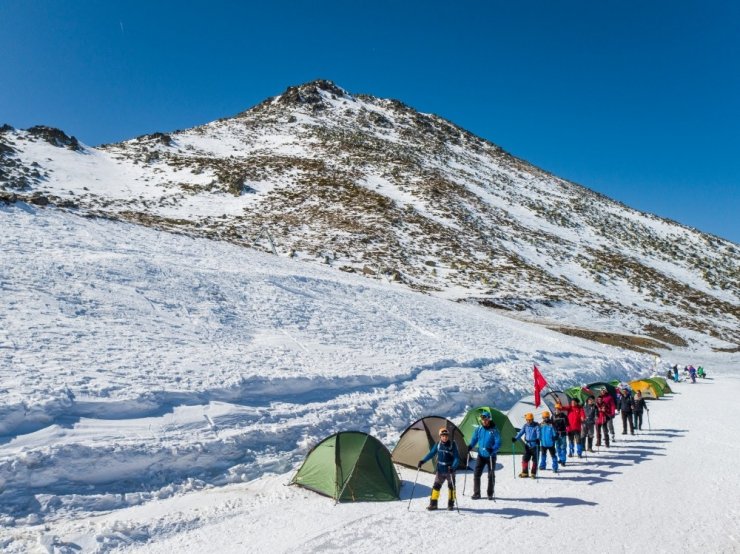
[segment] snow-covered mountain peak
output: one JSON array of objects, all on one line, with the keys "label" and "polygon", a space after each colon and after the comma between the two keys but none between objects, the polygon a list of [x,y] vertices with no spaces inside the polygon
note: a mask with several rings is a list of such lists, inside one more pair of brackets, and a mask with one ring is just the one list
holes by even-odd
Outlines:
[{"label": "snow-covered mountain peak", "polygon": [[235,116],[181,131],[154,133],[120,143],[78,150],[64,133],[6,130],[0,133],[0,183],[5,197],[76,208],[83,212],[240,244],[361,274],[460,301],[478,302],[576,334],[585,331],[571,328],[573,310],[589,314],[593,329],[609,334],[599,339],[636,342],[616,336],[634,334],[645,337],[638,347],[648,350],[700,340],[716,348],[735,348],[739,342],[740,263],[736,244],[648,214],[638,212],[592,191],[541,170],[436,115],[422,114],[399,101],[351,94],[330,81],[317,80],[289,89]]}]

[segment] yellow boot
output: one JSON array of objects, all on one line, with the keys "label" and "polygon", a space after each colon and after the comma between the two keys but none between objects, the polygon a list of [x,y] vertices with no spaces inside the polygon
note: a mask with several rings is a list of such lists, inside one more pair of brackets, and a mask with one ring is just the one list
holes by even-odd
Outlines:
[{"label": "yellow boot", "polygon": [[427,510],[437,510],[438,508],[438,500],[440,495],[440,491],[435,489],[432,489],[431,497],[429,506],[427,506]]}]

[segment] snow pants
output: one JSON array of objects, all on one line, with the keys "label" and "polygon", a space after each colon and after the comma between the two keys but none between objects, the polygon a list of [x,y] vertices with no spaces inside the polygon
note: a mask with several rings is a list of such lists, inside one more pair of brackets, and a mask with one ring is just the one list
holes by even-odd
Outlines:
[{"label": "snow pants", "polygon": [[523,471],[527,470],[530,460],[532,464],[531,474],[536,475],[538,465],[538,461],[537,446],[530,446],[529,444],[525,444],[525,452],[522,458],[522,467]]},{"label": "snow pants", "polygon": [[558,459],[557,459],[555,446],[551,446],[547,447],[540,447],[541,454],[540,455],[540,462],[539,469],[543,470],[546,469],[547,455],[549,451],[552,461],[552,469],[557,472],[558,468]]},{"label": "snow pants", "polygon": [[634,434],[634,430],[632,416],[632,411],[626,412],[623,409],[621,412],[621,416],[623,428],[622,434],[627,434],[627,427],[629,427],[630,434]]},{"label": "snow pants", "polygon": [[594,439],[595,431],[595,421],[585,421],[582,425],[581,435],[582,449],[592,451]]},{"label": "snow pants", "polygon": [[609,417],[607,421],[607,427],[612,436],[616,435],[615,434],[614,426],[613,421],[613,417]]},{"label": "snow pants", "polygon": [[479,454],[476,460],[476,464],[474,469],[473,480],[474,495],[480,495],[481,481],[481,477],[483,472],[486,467],[488,468],[487,496],[491,497],[493,494],[495,483],[495,477],[496,455],[489,457],[484,457]]},{"label": "snow pants", "polygon": [[583,445],[581,439],[581,431],[572,431],[568,432],[569,450],[569,456],[574,456],[574,451],[580,456],[583,450]]},{"label": "snow pants", "polygon": [[435,478],[431,493],[430,504],[430,509],[436,509],[440,494],[440,490],[445,481],[448,483],[448,506],[450,509],[454,506],[456,498],[455,485],[455,472],[435,472]]},{"label": "snow pants", "polygon": [[642,430],[643,413],[644,412],[633,412],[633,428],[637,430]]},{"label": "snow pants", "polygon": [[555,441],[555,446],[557,453],[559,461],[561,464],[566,462],[567,435],[563,435],[557,437]]},{"label": "snow pants", "polygon": [[581,431],[581,439],[585,444],[585,438],[589,437],[593,438],[595,433],[595,423],[593,422],[587,421],[583,423]]},{"label": "snow pants", "polygon": [[608,424],[606,422],[596,426],[596,445],[597,447],[601,446],[602,442],[602,433],[604,438],[606,447],[609,447],[610,443],[608,428]]}]

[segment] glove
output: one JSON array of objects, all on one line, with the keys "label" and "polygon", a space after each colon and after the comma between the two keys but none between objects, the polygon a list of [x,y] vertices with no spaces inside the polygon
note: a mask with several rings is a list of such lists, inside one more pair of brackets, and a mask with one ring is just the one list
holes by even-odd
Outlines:
[{"label": "glove", "polygon": [[535,442],[538,447],[540,445],[540,441],[538,438]]},{"label": "glove", "polygon": [[417,464],[417,468],[420,469],[424,463],[421,459]]},{"label": "glove", "polygon": [[514,437],[512,437],[511,440],[512,443],[516,442],[516,438]]}]

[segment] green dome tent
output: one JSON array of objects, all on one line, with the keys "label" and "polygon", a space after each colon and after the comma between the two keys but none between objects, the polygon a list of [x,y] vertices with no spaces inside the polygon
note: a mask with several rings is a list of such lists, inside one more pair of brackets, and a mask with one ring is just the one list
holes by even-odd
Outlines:
[{"label": "green dome tent", "polygon": [[398,500],[400,496],[400,481],[387,448],[377,439],[365,433],[356,431],[345,431],[330,436],[324,439],[311,450],[290,483],[303,487],[333,498],[337,501],[381,501]]},{"label": "green dome tent", "polygon": [[660,387],[663,394],[669,393],[673,392],[668,384],[667,380],[664,378],[656,376],[644,378],[642,379],[650,383],[653,383]]},{"label": "green dome tent", "polygon": [[[475,428],[480,425],[480,414],[485,411],[490,413],[493,421],[501,436],[501,446],[499,452],[500,455],[511,454],[510,440],[516,435],[516,430],[506,415],[502,412],[494,408],[486,406],[470,409],[458,427],[463,434],[466,444],[470,443]],[[515,454],[523,454],[525,450],[522,441],[514,442]]]},{"label": "green dome tent", "polygon": [[[454,423],[447,419],[439,416],[427,416],[412,423],[402,434],[392,453],[392,460],[400,465],[416,469],[418,461],[424,457],[438,440],[439,429],[446,428],[450,435],[450,439],[456,443],[460,459],[460,468],[464,468],[468,453],[467,444],[460,429]],[[436,470],[436,456],[422,465],[421,470],[433,474]]]},{"label": "green dome tent", "polygon": [[587,387],[575,386],[569,388],[565,391],[569,398],[576,399],[579,401],[581,405],[585,404],[588,397],[594,397],[598,394]]}]

